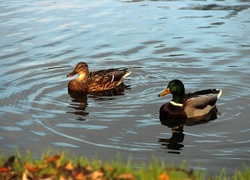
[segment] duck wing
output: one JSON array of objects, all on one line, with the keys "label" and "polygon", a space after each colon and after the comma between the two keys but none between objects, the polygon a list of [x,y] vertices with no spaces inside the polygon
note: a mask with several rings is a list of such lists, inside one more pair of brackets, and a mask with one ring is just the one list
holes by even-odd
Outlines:
[{"label": "duck wing", "polygon": [[194,118],[192,117],[202,116],[208,114],[214,107],[216,103],[222,92],[221,90],[217,89],[208,89],[206,90],[199,91],[192,93],[186,94],[185,105],[185,111],[187,115],[188,118]]},{"label": "duck wing", "polygon": [[88,79],[88,91],[90,92],[107,90],[112,89],[117,86],[121,84],[126,76],[128,76],[131,72],[126,69],[107,69],[105,70],[101,70],[93,72],[90,73]]},{"label": "duck wing", "polygon": [[90,72],[89,77],[89,78],[91,81],[100,82],[103,84],[110,82],[114,82],[122,80],[125,78],[124,76],[129,73],[130,74],[128,70],[129,69],[108,69],[104,70],[101,70],[93,72]]}]

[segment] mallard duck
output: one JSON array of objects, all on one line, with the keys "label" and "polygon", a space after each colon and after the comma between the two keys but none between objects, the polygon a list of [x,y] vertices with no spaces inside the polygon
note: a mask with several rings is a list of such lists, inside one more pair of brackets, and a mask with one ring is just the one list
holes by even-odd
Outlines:
[{"label": "mallard duck", "polygon": [[93,72],[89,72],[89,69],[87,63],[83,62],[79,62],[71,73],[66,76],[69,77],[76,75],[74,74],[79,74],[78,78],[69,81],[68,86],[68,90],[78,92],[95,92],[113,89],[114,88],[122,83],[126,76],[128,76],[132,72],[127,69],[109,69],[101,70]]},{"label": "mallard duck", "polygon": [[164,96],[171,93],[173,97],[171,101],[161,106],[160,111],[160,117],[161,124],[171,127],[176,126],[183,124],[190,125],[198,123],[202,121],[206,121],[211,120],[216,118],[217,110],[216,106],[217,99],[222,95],[222,90],[218,89],[210,89],[198,91],[191,93],[186,94],[185,89],[183,83],[179,80],[173,80],[169,82],[169,83],[166,89],[161,93],[157,96]]}]

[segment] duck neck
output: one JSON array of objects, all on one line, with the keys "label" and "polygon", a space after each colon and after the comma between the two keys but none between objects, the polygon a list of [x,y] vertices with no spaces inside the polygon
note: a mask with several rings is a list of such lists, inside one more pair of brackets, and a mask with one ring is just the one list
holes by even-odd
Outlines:
[{"label": "duck neck", "polygon": [[172,101],[174,101],[176,103],[183,104],[184,99],[184,95],[173,95]]},{"label": "duck neck", "polygon": [[77,80],[82,82],[86,82],[88,77],[88,74],[84,73],[85,74],[80,74],[78,78],[77,79]]}]

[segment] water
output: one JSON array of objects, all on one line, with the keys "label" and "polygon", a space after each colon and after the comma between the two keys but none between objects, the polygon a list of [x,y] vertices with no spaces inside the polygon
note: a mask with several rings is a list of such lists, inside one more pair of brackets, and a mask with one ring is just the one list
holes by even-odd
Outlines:
[{"label": "water", "polygon": [[[21,153],[30,150],[34,156],[39,156],[42,151],[49,147],[58,150],[67,150],[78,155],[85,155],[89,157],[97,156],[104,160],[113,158],[119,152],[125,161],[130,157],[135,161],[143,161],[148,162],[153,155],[168,163],[174,162],[178,163],[187,160],[192,168],[201,168],[213,173],[219,172],[222,167],[226,167],[228,174],[241,167],[243,162],[249,165],[250,159],[250,136],[249,112],[250,38],[249,34],[250,24],[250,3],[246,1],[122,1],[115,0],[97,1],[31,1],[5,1],[0,3],[0,35],[0,55],[1,63],[0,80],[1,86],[0,109],[0,133],[1,153],[8,155],[14,154],[13,148],[18,147]],[[165,140],[173,136],[170,128],[159,125],[158,112],[161,105],[169,100],[171,96],[160,98],[156,95],[164,89],[169,81],[176,78],[181,79],[184,83],[188,92],[208,88],[223,88],[223,94],[216,105],[221,113],[217,120],[204,124],[184,127],[184,139],[183,143],[172,144],[157,142],[161,139]],[[67,89],[67,84],[70,79],[65,76],[74,69],[75,64],[80,61],[88,62],[91,71],[116,67],[128,67],[134,72],[126,78],[125,84],[131,86],[121,96],[101,96],[89,95],[77,101],[69,95]]]}]

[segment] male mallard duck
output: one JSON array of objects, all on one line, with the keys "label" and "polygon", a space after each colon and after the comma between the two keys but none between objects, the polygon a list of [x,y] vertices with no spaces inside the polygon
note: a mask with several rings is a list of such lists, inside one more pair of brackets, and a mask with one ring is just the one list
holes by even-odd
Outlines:
[{"label": "male mallard duck", "polygon": [[89,69],[87,63],[83,62],[79,62],[71,73],[66,76],[69,77],[76,75],[74,74],[79,74],[79,78],[71,80],[68,84],[68,88],[70,91],[81,92],[92,92],[103,91],[115,88],[121,84],[125,78],[127,76],[132,72],[127,70],[129,69],[111,69],[101,70],[93,72],[89,72]]},{"label": "male mallard duck", "polygon": [[173,80],[169,82],[169,83],[166,89],[161,93],[157,96],[164,96],[171,93],[173,96],[171,101],[161,106],[160,111],[160,118],[161,124],[172,127],[177,126],[181,124],[185,124],[190,125],[198,123],[201,121],[207,121],[216,118],[217,109],[215,105],[217,100],[222,94],[222,90],[218,89],[211,89],[203,90],[191,93],[185,94],[185,89],[183,83],[179,80]]}]

